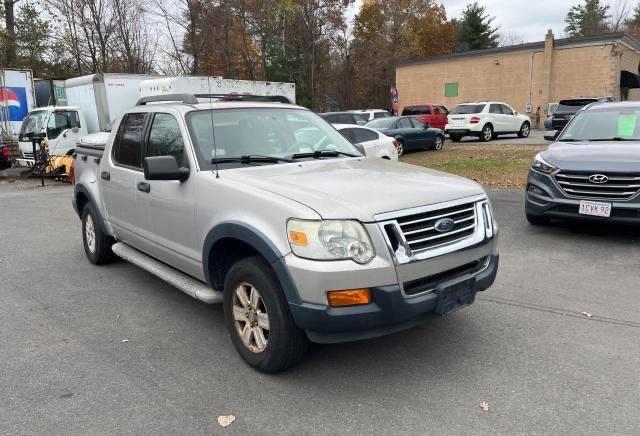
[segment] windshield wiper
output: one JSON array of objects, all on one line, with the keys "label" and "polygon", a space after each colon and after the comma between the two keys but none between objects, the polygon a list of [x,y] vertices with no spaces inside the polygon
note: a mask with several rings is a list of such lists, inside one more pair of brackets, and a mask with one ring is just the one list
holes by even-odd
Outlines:
[{"label": "windshield wiper", "polygon": [[243,155],[245,156],[231,157],[212,158],[211,164],[222,163],[240,163],[244,164],[257,163],[273,163],[286,162],[288,163],[295,162],[291,159],[273,156],[253,155]]},{"label": "windshield wiper", "polygon": [[298,153],[291,155],[291,159],[295,159],[310,158],[319,159],[323,157],[336,157],[340,156],[353,157],[360,157],[360,156],[340,151],[332,150],[317,150],[319,151],[304,153]]},{"label": "windshield wiper", "polygon": [[612,137],[614,138],[602,138],[590,139],[587,141],[596,142],[606,142],[625,141],[640,141],[640,139],[628,138],[616,137]]}]

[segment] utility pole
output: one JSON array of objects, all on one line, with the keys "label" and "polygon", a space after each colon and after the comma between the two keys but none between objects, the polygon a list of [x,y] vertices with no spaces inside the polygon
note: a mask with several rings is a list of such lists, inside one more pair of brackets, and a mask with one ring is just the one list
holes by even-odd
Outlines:
[{"label": "utility pole", "polygon": [[5,18],[6,24],[6,28],[8,36],[6,55],[7,66],[13,67],[16,60],[16,49],[15,42],[16,44],[15,22],[14,5],[20,0],[4,0]]}]

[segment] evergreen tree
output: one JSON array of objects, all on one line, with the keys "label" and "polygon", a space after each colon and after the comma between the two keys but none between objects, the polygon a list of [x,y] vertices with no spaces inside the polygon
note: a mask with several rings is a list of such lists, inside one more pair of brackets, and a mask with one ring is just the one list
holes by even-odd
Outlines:
[{"label": "evergreen tree", "polygon": [[478,2],[474,2],[467,5],[463,12],[461,17],[456,21],[456,51],[474,50],[498,47],[499,37],[498,28],[492,26],[494,17],[490,16],[484,6],[480,6]]},{"label": "evergreen tree", "polygon": [[586,36],[604,33],[610,30],[607,21],[610,17],[609,10],[610,6],[602,4],[600,0],[584,0],[584,3],[572,7],[569,11],[565,19],[567,25],[565,31],[571,36]]}]

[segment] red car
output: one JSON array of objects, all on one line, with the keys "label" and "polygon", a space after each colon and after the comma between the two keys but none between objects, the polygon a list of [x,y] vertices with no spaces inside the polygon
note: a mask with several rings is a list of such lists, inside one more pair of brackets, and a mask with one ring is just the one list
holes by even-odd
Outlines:
[{"label": "red car", "polygon": [[444,130],[447,123],[447,116],[449,112],[444,106],[433,104],[427,104],[423,105],[413,105],[404,107],[402,114],[404,116],[413,116],[419,119],[424,123],[428,123],[431,127]]}]

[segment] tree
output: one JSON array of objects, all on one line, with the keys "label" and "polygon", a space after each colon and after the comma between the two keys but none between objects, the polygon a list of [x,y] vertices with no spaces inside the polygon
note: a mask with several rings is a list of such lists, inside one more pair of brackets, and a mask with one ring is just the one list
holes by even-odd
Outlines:
[{"label": "tree", "polygon": [[32,69],[35,76],[39,76],[46,71],[46,62],[49,28],[47,20],[42,19],[39,10],[29,3],[25,3],[19,10],[16,19],[16,65],[23,67]]},{"label": "tree", "polygon": [[630,17],[629,17],[625,23],[627,27],[627,29],[631,32],[636,32],[640,31],[640,3],[638,3],[633,10]]},{"label": "tree", "polygon": [[608,23],[610,16],[609,10],[611,6],[602,4],[600,0],[583,0],[584,3],[572,7],[569,11],[565,19],[566,26],[565,30],[569,35],[574,37],[581,36],[597,35],[606,32],[610,30]]},{"label": "tree", "polygon": [[5,53],[5,58],[4,60],[8,66],[13,66],[16,59],[16,48],[15,44],[16,40],[15,21],[15,5],[20,0],[3,0],[4,7],[5,29],[4,41]]},{"label": "tree", "polygon": [[612,6],[612,11],[609,23],[608,24],[609,29],[614,32],[624,31],[628,28],[627,23],[631,12],[631,8],[628,0],[617,0]]},{"label": "tree", "polygon": [[467,5],[463,11],[461,17],[456,23],[456,51],[476,50],[480,49],[493,48],[498,46],[500,36],[498,32],[498,28],[492,26],[495,17],[490,16],[484,6],[480,6],[478,2],[474,2]]}]

